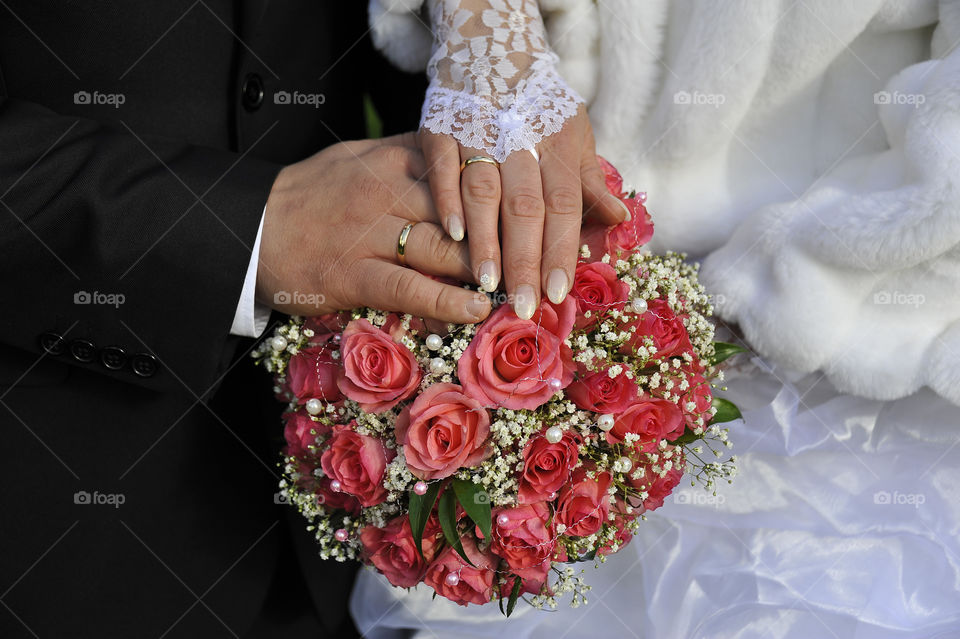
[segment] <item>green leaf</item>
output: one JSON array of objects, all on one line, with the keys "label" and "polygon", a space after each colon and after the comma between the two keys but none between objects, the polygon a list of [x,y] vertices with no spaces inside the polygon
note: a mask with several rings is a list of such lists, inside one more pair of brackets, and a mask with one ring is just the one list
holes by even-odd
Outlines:
[{"label": "green leaf", "polygon": [[453,488],[459,503],[470,518],[480,529],[485,540],[491,540],[492,515],[489,495],[483,488],[469,481],[460,479],[453,479]]},{"label": "green leaf", "polygon": [[713,406],[716,407],[717,411],[710,423],[715,424],[727,422],[742,418],[742,414],[736,405],[728,400],[717,397],[713,397]]},{"label": "green leaf", "polygon": [[724,361],[733,355],[744,352],[748,352],[748,349],[735,344],[716,341],[714,343],[715,353],[711,360],[711,364],[718,364]]},{"label": "green leaf", "polygon": [[457,529],[456,508],[456,498],[453,491],[448,489],[441,495],[438,510],[438,514],[442,530],[447,541],[456,551],[469,565],[474,566],[472,562],[467,556],[463,548],[461,540]]},{"label": "green leaf", "polygon": [[511,592],[506,611],[506,617],[509,617],[512,613],[519,597],[522,581],[519,577],[516,577],[514,586]]},{"label": "green leaf", "polygon": [[587,562],[594,561],[596,556],[596,549],[594,549],[589,552],[585,554],[579,556],[571,561],[569,562],[572,563]]},{"label": "green leaf", "polygon": [[435,504],[440,488],[440,482],[434,482],[429,484],[427,492],[423,496],[416,494],[412,489],[409,493],[409,509],[408,513],[411,530],[418,551],[423,558],[422,545],[422,536],[427,522]]}]

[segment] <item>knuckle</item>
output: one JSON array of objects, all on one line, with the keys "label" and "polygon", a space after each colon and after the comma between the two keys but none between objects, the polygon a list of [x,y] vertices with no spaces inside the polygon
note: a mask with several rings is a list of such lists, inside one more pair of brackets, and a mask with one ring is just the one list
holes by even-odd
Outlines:
[{"label": "knuckle", "polygon": [[547,214],[558,215],[579,215],[582,204],[580,197],[580,193],[568,186],[554,188],[547,196],[545,203]]},{"label": "knuckle", "polygon": [[467,198],[473,202],[481,204],[495,204],[499,203],[500,195],[500,185],[497,176],[477,175],[470,178],[464,182],[464,193]]},{"label": "knuckle", "polygon": [[387,197],[389,190],[387,186],[383,180],[376,176],[370,175],[360,176],[356,181],[355,187],[362,201],[368,201],[378,202],[382,201]]},{"label": "knuckle", "polygon": [[384,146],[376,150],[377,156],[379,161],[393,165],[405,166],[409,160],[409,151],[405,148],[398,146]]},{"label": "knuckle", "polygon": [[540,265],[540,258],[539,254],[535,255],[525,254],[511,256],[508,260],[508,264],[510,268],[514,273],[528,274],[534,274],[538,272]]},{"label": "knuckle", "polygon": [[544,215],[544,204],[540,196],[531,192],[519,192],[510,195],[505,204],[505,210],[506,214],[517,218],[532,219],[542,219]]}]

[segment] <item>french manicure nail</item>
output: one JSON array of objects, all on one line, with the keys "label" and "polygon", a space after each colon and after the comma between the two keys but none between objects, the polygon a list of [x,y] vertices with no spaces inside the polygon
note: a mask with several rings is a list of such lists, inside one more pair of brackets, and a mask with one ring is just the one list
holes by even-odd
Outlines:
[{"label": "french manicure nail", "polygon": [[629,208],[621,199],[611,194],[608,194],[608,197],[613,198],[619,205],[624,211],[625,215],[624,221],[629,221],[633,218]]},{"label": "french manicure nail", "polygon": [[459,242],[464,238],[465,233],[463,219],[458,215],[451,215],[448,219],[448,232],[452,239]]},{"label": "french manicure nail", "polygon": [[482,263],[479,268],[479,283],[482,289],[487,292],[495,292],[499,283],[499,278],[495,261],[489,260]]},{"label": "french manicure nail", "polygon": [[529,285],[523,284],[517,287],[514,296],[514,311],[519,318],[527,320],[532,318],[536,310],[537,304],[535,289]]},{"label": "french manicure nail", "polygon": [[562,303],[568,291],[568,279],[566,273],[561,269],[554,269],[549,274],[547,280],[547,293],[549,300],[555,304]]},{"label": "french manicure nail", "polygon": [[465,311],[476,320],[480,320],[486,313],[489,306],[489,302],[486,296],[478,295],[473,297],[465,306]]}]

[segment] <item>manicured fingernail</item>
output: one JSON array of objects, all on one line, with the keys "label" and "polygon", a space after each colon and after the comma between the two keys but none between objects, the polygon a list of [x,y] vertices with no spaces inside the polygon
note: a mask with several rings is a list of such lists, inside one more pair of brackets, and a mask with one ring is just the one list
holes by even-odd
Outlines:
[{"label": "manicured fingernail", "polygon": [[451,215],[448,219],[448,232],[452,239],[459,242],[464,238],[465,232],[463,220],[459,215]]},{"label": "manicured fingernail", "polygon": [[549,300],[555,304],[562,303],[568,291],[568,278],[565,272],[561,269],[554,269],[549,274],[547,280],[547,293]]},{"label": "manicured fingernail", "polygon": [[465,306],[465,311],[476,320],[479,320],[486,315],[489,306],[489,302],[486,296],[478,295],[473,297]]},{"label": "manicured fingernail", "polygon": [[624,202],[619,198],[611,194],[608,194],[608,198],[609,197],[616,201],[623,210],[625,214],[624,221],[630,221],[632,217],[630,210]]},{"label": "manicured fingernail", "polygon": [[497,272],[497,267],[494,261],[489,260],[482,263],[479,268],[479,283],[482,289],[487,292],[495,292],[499,283],[499,276]]},{"label": "manicured fingernail", "polygon": [[524,284],[517,287],[514,296],[514,310],[517,316],[522,319],[531,319],[536,311],[537,303],[536,294],[534,288],[529,285]]}]

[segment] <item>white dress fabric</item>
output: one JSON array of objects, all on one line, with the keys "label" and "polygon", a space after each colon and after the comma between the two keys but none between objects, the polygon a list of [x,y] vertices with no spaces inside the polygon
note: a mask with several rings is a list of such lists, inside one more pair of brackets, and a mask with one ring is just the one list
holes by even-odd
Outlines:
[{"label": "white dress fabric", "polygon": [[504,620],[496,606],[464,608],[438,597],[425,585],[409,591],[394,588],[370,569],[360,571],[350,609],[366,639],[501,639],[604,639],[609,638],[678,639],[808,639],[815,637],[854,639],[960,638],[960,418],[957,408],[928,390],[887,403],[839,394],[817,375],[793,380],[757,361],[731,373],[726,396],[741,405],[746,420],[731,427],[741,473],[730,486],[721,486],[717,497],[683,483],[661,509],[651,513],[632,543],[597,570],[587,563],[585,578],[593,586],[587,606],[572,610],[562,600],[556,612],[538,611],[520,601],[513,616]]}]

